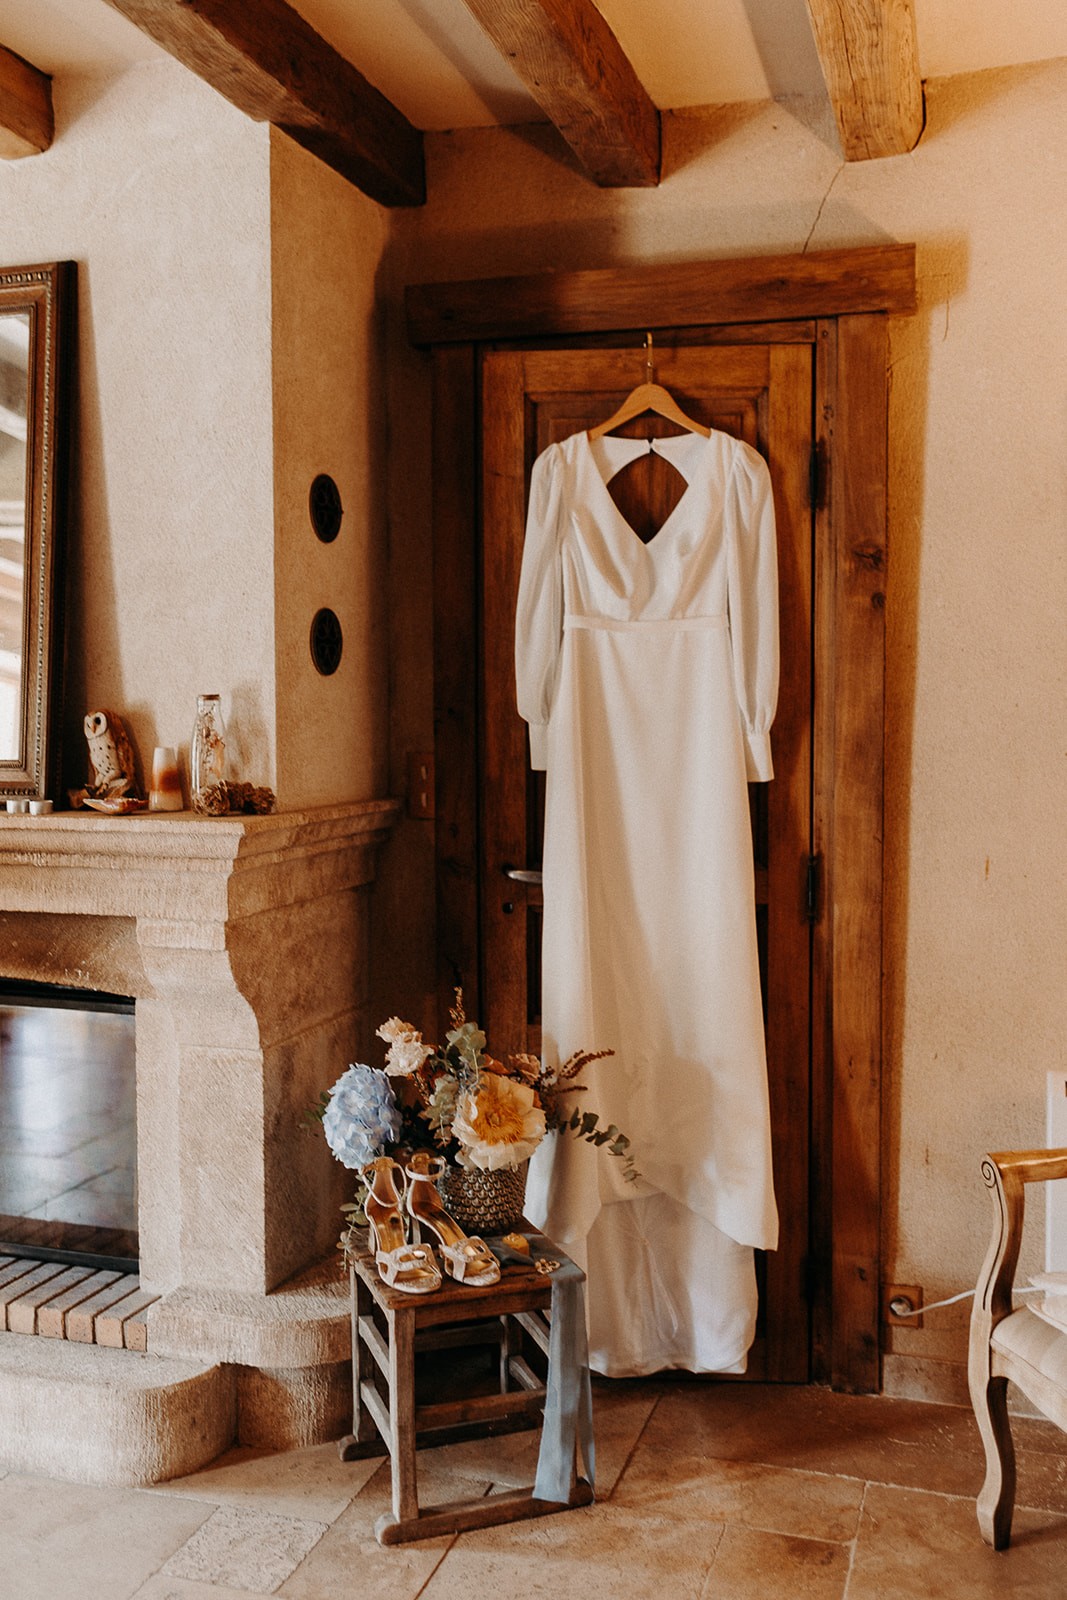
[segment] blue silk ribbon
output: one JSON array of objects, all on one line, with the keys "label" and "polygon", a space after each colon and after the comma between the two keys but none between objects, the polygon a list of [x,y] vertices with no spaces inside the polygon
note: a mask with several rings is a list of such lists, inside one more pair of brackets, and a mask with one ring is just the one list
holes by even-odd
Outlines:
[{"label": "blue silk ribbon", "polygon": [[589,1484],[595,1484],[595,1453],[584,1297],[585,1276],[579,1268],[547,1239],[530,1238],[530,1256],[515,1251],[496,1238],[485,1241],[503,1265],[527,1265],[547,1257],[561,1263],[551,1275],[550,1325],[546,1398],[536,1476],[533,1491],[534,1498],[552,1503],[566,1503],[570,1500],[577,1449]]}]

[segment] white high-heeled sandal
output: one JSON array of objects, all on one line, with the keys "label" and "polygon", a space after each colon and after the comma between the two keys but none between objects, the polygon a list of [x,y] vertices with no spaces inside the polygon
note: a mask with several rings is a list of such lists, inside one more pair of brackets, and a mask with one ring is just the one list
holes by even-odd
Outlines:
[{"label": "white high-heeled sandal", "polygon": [[497,1283],[500,1278],[499,1262],[480,1237],[466,1235],[444,1207],[436,1187],[436,1180],[446,1168],[445,1159],[425,1151],[416,1151],[409,1164],[406,1206],[413,1225],[413,1237],[421,1239],[421,1227],[425,1226],[435,1234],[445,1271],[458,1282],[474,1287]]},{"label": "white high-heeled sandal", "polygon": [[369,1192],[364,1205],[378,1273],[385,1284],[403,1292],[417,1294],[432,1292],[441,1287],[442,1277],[431,1250],[420,1243],[409,1244],[406,1238],[402,1214],[403,1195],[397,1191],[394,1174],[399,1174],[402,1192],[404,1185],[403,1169],[389,1157],[379,1157],[367,1164],[360,1174],[369,1180]]}]

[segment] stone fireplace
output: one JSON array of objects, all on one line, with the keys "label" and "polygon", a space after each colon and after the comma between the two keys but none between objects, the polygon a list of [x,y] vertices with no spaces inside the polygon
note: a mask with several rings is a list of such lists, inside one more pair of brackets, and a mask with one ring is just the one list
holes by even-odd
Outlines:
[{"label": "stone fireplace", "polygon": [[301,1114],[357,1054],[365,1037],[368,901],[376,854],[396,815],[393,802],[367,802],[255,817],[200,818],[190,814],[119,817],[64,813],[48,817],[5,816],[0,824],[0,971],[4,975],[135,997],[140,1283],[161,1298],[150,1310],[147,1355],[0,1334],[0,1460],[10,1468],[113,1482],[146,1482],[196,1468],[233,1441],[276,1447],[314,1442],[344,1432],[348,1349],[347,1299],[334,1248],[345,1180],[321,1141],[301,1130]]}]

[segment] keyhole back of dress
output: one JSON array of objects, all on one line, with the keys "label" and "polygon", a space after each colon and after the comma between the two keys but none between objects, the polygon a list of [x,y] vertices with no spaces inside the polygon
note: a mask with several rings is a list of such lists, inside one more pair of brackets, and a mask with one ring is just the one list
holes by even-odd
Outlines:
[{"label": "keyhole back of dress", "polygon": [[[650,543],[678,504],[688,485],[682,473],[663,457],[649,450],[621,468],[608,482],[608,492],[621,515],[644,544]],[[643,416],[618,428],[612,436],[650,439],[681,435],[682,431],[665,420],[651,416]]]}]

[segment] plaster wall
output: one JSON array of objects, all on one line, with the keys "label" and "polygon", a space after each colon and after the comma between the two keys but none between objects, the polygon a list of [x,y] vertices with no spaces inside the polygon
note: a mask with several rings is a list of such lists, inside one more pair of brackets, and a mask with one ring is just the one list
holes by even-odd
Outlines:
[{"label": "plaster wall", "polygon": [[[278,728],[277,786],[287,805],[310,805],[383,793],[387,721],[386,622],[382,600],[385,578],[384,437],[377,270],[387,231],[386,213],[355,188],[282,134],[272,133],[270,145],[274,467],[274,622]],[[313,531],[308,509],[309,484],[322,472],[336,481],[345,513],[337,539],[323,544]],[[338,670],[321,676],[311,660],[308,630],[321,607],[332,608],[341,623],[344,644]]]},{"label": "plaster wall", "polygon": [[[888,589],[885,1266],[888,1281],[922,1285],[928,1301],[973,1285],[989,1231],[988,1203],[977,1172],[984,1151],[1043,1143],[1045,1070],[1065,1067],[1063,771],[1067,496],[1062,452],[1067,364],[1062,315],[1067,236],[1061,177],[1067,165],[1067,60],[929,82],[926,134],[912,154],[845,166],[824,102],[763,103],[664,117],[664,178],[658,190],[601,192],[581,177],[551,129],[477,130],[429,138],[429,204],[394,220],[389,268],[395,308],[404,282],[910,241],[918,245],[919,313],[892,322],[890,558]],[[393,415],[407,425],[393,436],[393,771],[431,735],[428,385],[425,359],[406,347],[398,308],[392,329]],[[433,1025],[426,950],[410,933],[429,926],[428,825],[409,821],[387,864],[395,934],[379,951],[383,1006]],[[958,1390],[967,1305],[928,1316],[924,1330],[896,1333],[886,1386],[942,1394]]]},{"label": "plaster wall", "polygon": [[113,76],[59,77],[54,86],[57,140],[44,155],[0,164],[0,247],[6,265],[67,258],[78,262],[79,305],[76,499],[69,542],[70,585],[64,763],[67,782],[83,782],[87,771],[81,721],[87,709],[108,705],[124,716],[143,764],[156,743],[188,745],[198,691],[222,693],[236,762],[257,782],[275,782],[271,413],[262,401],[271,383],[268,130],[249,121],[177,64],[161,60]]}]

